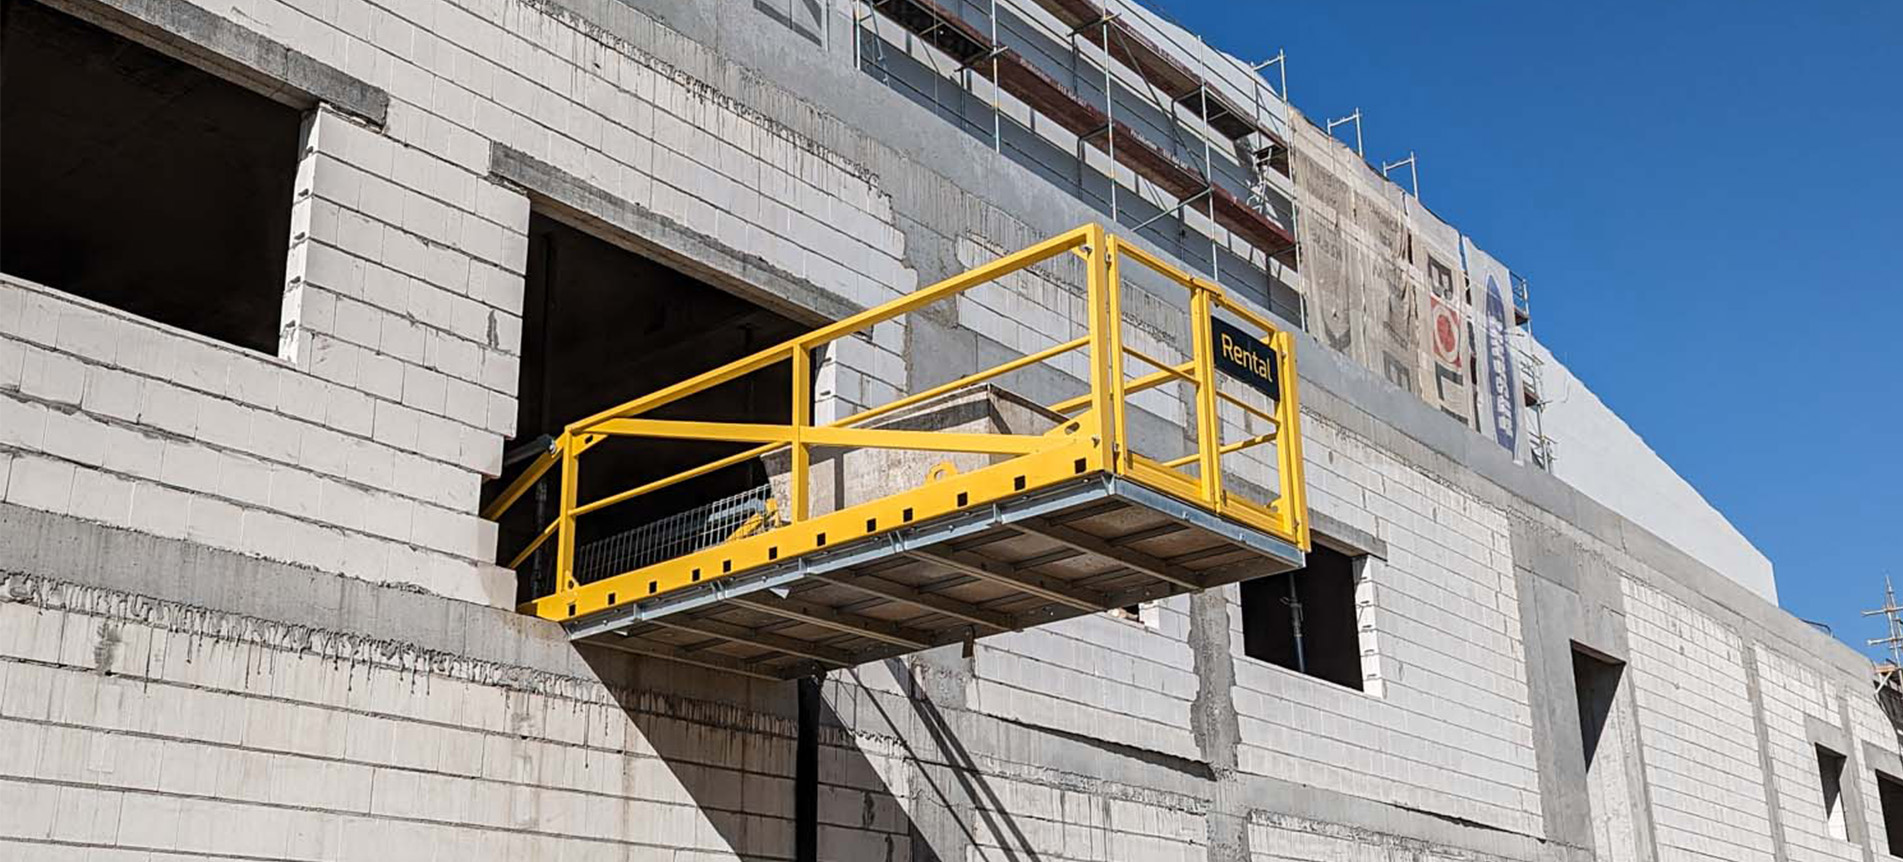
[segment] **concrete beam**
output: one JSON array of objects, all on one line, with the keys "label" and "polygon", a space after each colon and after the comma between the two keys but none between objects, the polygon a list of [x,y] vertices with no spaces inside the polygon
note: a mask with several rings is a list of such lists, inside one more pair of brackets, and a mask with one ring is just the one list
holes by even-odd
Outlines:
[{"label": "concrete beam", "polygon": [[491,145],[491,176],[522,189],[537,210],[627,249],[659,261],[676,270],[797,321],[818,326],[861,311],[855,304],[754,254],[743,252],[633,201],[621,197],[514,148],[499,143]]},{"label": "concrete beam", "polygon": [[304,111],[323,103],[380,127],[386,123],[390,98],[387,92],[187,0],[44,0],[48,5]]},{"label": "concrete beam", "polygon": [[1388,559],[1388,545],[1386,540],[1351,525],[1326,513],[1311,507],[1309,517],[1314,540],[1349,556],[1371,556],[1384,561]]}]

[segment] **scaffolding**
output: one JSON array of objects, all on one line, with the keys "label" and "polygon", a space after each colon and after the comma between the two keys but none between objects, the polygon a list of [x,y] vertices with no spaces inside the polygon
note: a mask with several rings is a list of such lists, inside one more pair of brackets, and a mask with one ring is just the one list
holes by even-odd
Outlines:
[{"label": "scaffolding", "polygon": [[[559,485],[553,518],[509,563],[519,569],[546,545],[553,548],[555,581],[534,591],[521,611],[564,624],[574,640],[767,679],[785,679],[1300,568],[1310,547],[1293,336],[1205,280],[1187,275],[1093,223],[570,425],[482,513],[496,520],[547,480]],[[863,331],[1034,268],[1083,275],[1082,335],[828,423],[815,422],[814,358]],[[587,525],[603,511],[750,461],[774,477],[767,488],[710,501],[603,540],[583,542]],[[751,448],[584,502],[580,488],[613,486],[587,470],[596,446],[658,444],[717,441]],[[697,394],[790,366],[791,414],[785,424],[691,419],[677,409]],[[1137,270],[1179,289],[1189,335],[1160,360],[1123,313],[1125,274]],[[1074,356],[1085,359],[1084,394],[1047,406],[1019,400],[1013,408],[991,383]],[[1139,394],[1172,387],[1186,395],[1187,454],[1131,435],[1129,401]],[[987,429],[920,423],[944,399],[975,394],[984,417],[1008,408],[1029,419],[1018,426]]]},{"label": "scaffolding", "polygon": [[1862,611],[1862,617],[1882,616],[1886,622],[1885,637],[1867,639],[1866,646],[1885,648],[1886,658],[1874,663],[1874,671],[1882,705],[1894,720],[1903,719],[1903,605],[1899,605],[1891,578],[1886,575],[1884,601],[1882,608]]},{"label": "scaffolding", "polygon": [[[974,23],[935,0],[863,0],[855,3],[855,60],[862,69],[871,64],[889,84],[898,85],[887,64],[880,17],[945,59],[948,69],[933,61],[934,91],[928,95],[943,112],[947,107],[936,91],[939,77],[959,80],[959,96],[979,93],[979,83],[988,84],[991,142],[1001,152],[1005,146],[1004,123],[1011,121],[999,96],[1007,94],[1075,137],[1079,172],[1089,163],[1085,146],[1108,156],[1108,208],[1113,224],[1126,225],[1119,168],[1126,169],[1174,202],[1147,201],[1159,210],[1131,227],[1140,230],[1169,216],[1181,219],[1185,230],[1193,229],[1187,214],[1194,211],[1208,221],[1210,272],[1219,279],[1224,230],[1264,256],[1292,269],[1297,266],[1285,109],[1286,61],[1281,55],[1252,68],[1208,47],[1200,37],[1189,47],[1154,24],[1148,13],[1119,0],[1115,10],[1094,0],[1035,0],[1034,8],[987,0],[981,22]],[[1068,86],[1000,39],[1000,12],[1005,10],[1052,41],[1069,45],[1072,81]],[[1168,117],[1177,151],[1202,151],[1198,167],[1148,139],[1116,114],[1119,90],[1147,100]],[[1216,181],[1216,138],[1247,154],[1236,166],[1251,175],[1245,199]],[[1248,81],[1247,92],[1225,92],[1211,73],[1212,57]],[[1093,84],[1102,88],[1101,104],[1080,93],[1086,64]],[[1280,92],[1261,77],[1260,71],[1272,65],[1282,71]],[[1288,214],[1277,213],[1271,194],[1281,195]],[[1196,135],[1195,143],[1181,139],[1184,128]],[[1036,135],[1035,123],[1018,125]],[[988,82],[976,71],[989,68]],[[1131,186],[1141,196],[1141,182]]]},{"label": "scaffolding", "polygon": [[1509,272],[1513,309],[1515,321],[1512,338],[1519,363],[1523,402],[1528,411],[1529,454],[1532,464],[1551,473],[1557,453],[1555,441],[1544,432],[1543,415],[1548,402],[1543,370],[1545,362],[1535,349],[1530,324],[1530,284],[1521,274]]}]

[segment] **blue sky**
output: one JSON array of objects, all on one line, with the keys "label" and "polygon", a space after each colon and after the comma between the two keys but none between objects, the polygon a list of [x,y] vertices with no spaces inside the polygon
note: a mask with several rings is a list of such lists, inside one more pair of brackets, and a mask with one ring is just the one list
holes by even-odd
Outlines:
[{"label": "blue sky", "polygon": [[1151,0],[1232,54],[1259,59],[1287,49],[1292,102],[1314,118],[1364,110],[1367,157],[1392,160],[1419,152],[1423,201],[1533,282],[1534,332],[1773,561],[1784,607],[1858,646],[1883,630],[1858,612],[1878,604],[1886,571],[1903,583],[1902,349],[1897,336],[1903,306],[1903,3],[1853,0],[1788,5],[1752,0],[1578,4],[1483,2],[1234,2],[1230,0]]}]

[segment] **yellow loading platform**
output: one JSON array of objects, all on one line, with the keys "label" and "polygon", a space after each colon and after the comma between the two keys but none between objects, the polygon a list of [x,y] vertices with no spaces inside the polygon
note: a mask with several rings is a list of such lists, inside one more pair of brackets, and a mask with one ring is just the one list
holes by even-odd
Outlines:
[{"label": "yellow loading platform", "polygon": [[[1293,338],[1210,283],[1187,275],[1092,223],[865,312],[573,423],[483,511],[496,520],[545,479],[558,486],[552,519],[509,563],[517,568],[552,544],[553,589],[521,605],[523,612],[563,623],[575,641],[763,678],[787,679],[1299,568],[1309,548]],[[813,366],[828,346],[989,283],[1083,269],[1083,335],[829,423],[814,423]],[[747,461],[770,465],[771,486],[644,529],[664,537],[624,554],[612,537],[582,547],[582,529],[597,513]],[[587,501],[577,493],[595,446],[641,446],[647,441],[711,441],[750,447],[679,473]],[[792,408],[785,424],[652,418],[656,411],[710,389],[790,364]],[[1175,363],[1127,345],[1125,269],[1148,269],[1147,288],[1174,287],[1187,342],[1171,350],[1189,359]],[[1131,446],[1130,398],[1173,387],[1184,406],[1183,453],[1146,454]],[[1055,404],[1035,405],[992,387],[996,380],[1078,355],[1085,357],[1087,392]],[[1261,480],[1235,479],[1245,456]]]}]

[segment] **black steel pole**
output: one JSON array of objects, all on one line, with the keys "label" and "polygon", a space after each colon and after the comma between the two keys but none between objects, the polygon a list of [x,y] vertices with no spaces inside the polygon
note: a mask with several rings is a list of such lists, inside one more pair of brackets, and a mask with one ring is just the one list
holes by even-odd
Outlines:
[{"label": "black steel pole", "polygon": [[819,718],[823,703],[821,693],[822,678],[815,676],[800,678],[797,683],[798,699],[797,732],[795,756],[795,834],[794,859],[798,862],[818,862],[818,793],[819,785],[818,740]]}]

